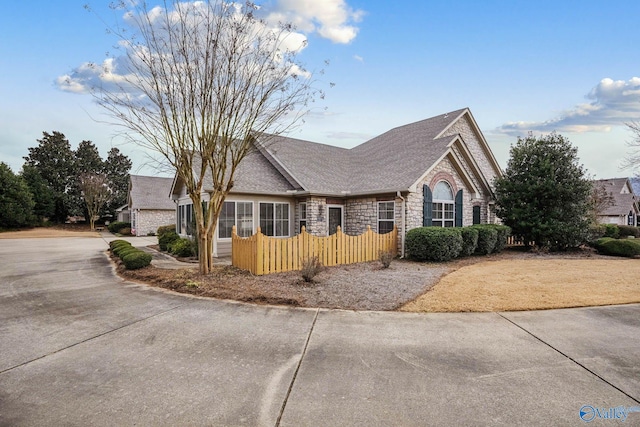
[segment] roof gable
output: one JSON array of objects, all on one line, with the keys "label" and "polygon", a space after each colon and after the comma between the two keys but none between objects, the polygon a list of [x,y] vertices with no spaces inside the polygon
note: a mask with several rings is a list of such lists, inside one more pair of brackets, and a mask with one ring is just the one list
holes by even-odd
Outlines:
[{"label": "roof gable", "polygon": [[128,204],[130,209],[148,209],[171,210],[175,209],[175,205],[169,197],[173,181],[173,178],[156,177],[136,175],[130,175],[128,194]]}]

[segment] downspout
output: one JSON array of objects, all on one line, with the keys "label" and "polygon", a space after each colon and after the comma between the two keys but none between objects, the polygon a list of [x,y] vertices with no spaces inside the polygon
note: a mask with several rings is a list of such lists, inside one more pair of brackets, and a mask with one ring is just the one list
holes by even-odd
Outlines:
[{"label": "downspout", "polygon": [[400,258],[403,259],[405,256],[405,226],[406,206],[406,202],[405,198],[401,195],[400,191],[397,191],[397,197],[401,199],[402,201],[401,227],[401,254]]}]

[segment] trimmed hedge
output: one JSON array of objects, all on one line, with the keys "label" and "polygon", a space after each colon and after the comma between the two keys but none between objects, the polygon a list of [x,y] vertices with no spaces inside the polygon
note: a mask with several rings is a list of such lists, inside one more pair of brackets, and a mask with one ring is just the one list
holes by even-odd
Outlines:
[{"label": "trimmed hedge", "polygon": [[120,256],[120,253],[124,251],[126,251],[134,247],[129,243],[130,244],[121,244],[113,247],[112,250],[112,251],[115,255]]},{"label": "trimmed hedge", "polygon": [[173,243],[180,239],[180,236],[174,231],[168,231],[158,236],[158,239],[160,250],[164,251],[168,251]]},{"label": "trimmed hedge", "polygon": [[463,244],[461,233],[459,228],[424,227],[409,230],[406,236],[406,247],[410,257],[416,260],[422,261],[426,260],[437,261],[448,261],[458,256],[462,250]]},{"label": "trimmed hedge", "polygon": [[114,249],[116,247],[126,245],[130,245],[130,243],[124,240],[117,239],[119,240],[114,240],[109,243],[110,249]]},{"label": "trimmed hedge", "polygon": [[473,225],[468,228],[473,228],[478,230],[478,242],[475,254],[483,255],[487,255],[493,252],[496,246],[498,239],[498,231],[494,226],[490,225],[483,224],[481,225]]},{"label": "trimmed hedge", "polygon": [[150,264],[152,259],[152,255],[137,249],[133,252],[129,253],[122,257],[122,260],[126,268],[130,270],[143,268]]},{"label": "trimmed hedge", "polygon": [[511,228],[507,226],[498,224],[487,224],[486,226],[494,228],[497,232],[497,238],[495,246],[492,252],[501,252],[506,246],[508,242],[508,238],[510,237],[511,233]]},{"label": "trimmed hedge", "polygon": [[478,243],[478,239],[479,233],[477,229],[469,227],[465,227],[460,229],[461,235],[463,243],[462,249],[459,256],[463,257],[472,255],[475,251],[477,247]]},{"label": "trimmed hedge", "polygon": [[602,237],[597,239],[592,243],[592,245],[596,250],[600,251],[602,247],[603,244],[616,239],[609,237]]},{"label": "trimmed hedge", "polygon": [[636,239],[611,239],[604,242],[599,245],[598,251],[604,254],[608,255],[628,257],[634,257],[640,255],[640,241],[636,241]]},{"label": "trimmed hedge", "polygon": [[132,246],[130,247],[125,247],[121,249],[118,250],[116,254],[118,257],[122,259],[129,254],[135,252],[141,252],[141,250]]},{"label": "trimmed hedge", "polygon": [[638,227],[626,225],[619,225],[618,228],[619,232],[619,236],[620,238],[632,236],[636,238],[640,237],[640,230]]},{"label": "trimmed hedge", "polygon": [[171,224],[171,225],[159,226],[156,232],[157,236],[160,236],[169,232],[176,232],[175,224]]},{"label": "trimmed hedge", "polygon": [[620,231],[618,225],[614,224],[606,224],[604,226],[605,228],[605,232],[604,237],[618,238],[620,234]]},{"label": "trimmed hedge", "polygon": [[169,248],[168,248],[171,253],[177,256],[182,257],[190,257],[195,255],[194,244],[190,239],[186,238],[179,238],[179,239],[170,244]]},{"label": "trimmed hedge", "polygon": [[115,234],[116,233],[120,233],[120,230],[124,228],[131,228],[131,223],[129,222],[116,221],[111,223],[107,226],[107,227],[110,232]]}]

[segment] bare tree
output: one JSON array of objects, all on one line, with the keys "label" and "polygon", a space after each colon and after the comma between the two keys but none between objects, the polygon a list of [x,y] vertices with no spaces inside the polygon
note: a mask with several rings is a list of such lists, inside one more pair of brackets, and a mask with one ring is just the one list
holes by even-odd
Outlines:
[{"label": "bare tree", "polygon": [[107,61],[103,64],[102,81],[111,81],[113,85],[96,87],[93,92],[99,102],[126,130],[133,140],[157,152],[175,169],[178,179],[184,183],[193,203],[199,248],[200,273],[205,274],[211,271],[213,234],[225,198],[233,188],[234,175],[240,163],[255,145],[255,138],[259,135],[263,144],[265,136],[280,134],[299,120],[306,112],[307,104],[320,92],[313,90],[311,76],[295,58],[306,42],[288,24],[271,25],[257,18],[260,9],[252,3],[228,3],[224,0],[214,0],[205,2],[169,2],[149,10],[144,0],[126,12],[125,18],[134,30],[134,34],[118,29],[114,30],[126,52],[126,60]]},{"label": "bare tree", "polygon": [[631,149],[627,156],[623,162],[622,167],[626,168],[630,167],[637,171],[640,171],[640,121],[626,122],[625,124],[632,133],[634,138],[626,143]]},{"label": "bare tree", "polygon": [[79,188],[86,205],[89,218],[91,231],[95,229],[95,221],[99,214],[101,209],[108,203],[112,196],[112,192],[109,179],[106,174],[98,173],[83,173],[79,175]]}]

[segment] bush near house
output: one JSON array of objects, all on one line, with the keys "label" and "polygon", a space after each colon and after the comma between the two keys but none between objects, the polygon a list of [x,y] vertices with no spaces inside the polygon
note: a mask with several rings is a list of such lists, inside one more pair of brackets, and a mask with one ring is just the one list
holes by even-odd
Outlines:
[{"label": "bush near house", "polygon": [[180,236],[174,231],[169,231],[158,236],[158,239],[160,250],[165,251],[169,251],[172,244],[180,239]]},{"label": "bush near house", "polygon": [[498,231],[493,226],[484,224],[482,225],[474,225],[470,227],[478,230],[478,243],[474,254],[483,255],[487,255],[493,252],[496,246],[498,239]]},{"label": "bush near house", "polygon": [[459,255],[461,257],[469,256],[473,254],[477,248],[479,232],[476,228],[469,227],[465,227],[460,230],[463,241],[462,249]]},{"label": "bush near house", "polygon": [[605,224],[604,226],[605,230],[604,237],[617,238],[619,237],[620,231],[618,225],[614,224]]},{"label": "bush near house", "polygon": [[168,245],[168,250],[173,254],[179,257],[190,257],[196,254],[195,246],[194,242],[187,238],[179,238]]},{"label": "bush near house", "polygon": [[124,240],[118,239],[119,240],[114,240],[109,243],[110,249],[112,249],[112,250],[116,247],[122,246],[125,245],[131,245],[130,243]]},{"label": "bush near house", "polygon": [[176,232],[175,224],[171,224],[169,225],[161,226],[157,228],[156,234],[157,236],[161,236],[162,235],[169,232]]},{"label": "bush near house", "polygon": [[495,245],[492,252],[500,252],[507,246],[508,239],[511,234],[511,228],[507,226],[503,225],[495,224],[488,224],[485,226],[490,227],[495,229],[497,233],[497,237]]},{"label": "bush near house", "polygon": [[460,229],[453,228],[431,227],[421,227],[409,231],[406,236],[406,248],[411,258],[420,261],[430,260],[431,261],[448,261],[458,256],[463,248],[463,240]]},{"label": "bush near house", "polygon": [[[131,223],[129,222],[115,221],[111,223],[107,226],[107,227],[110,232],[115,234],[116,233],[125,234],[120,231],[124,228],[131,228]],[[130,234],[130,229],[129,232]]]},{"label": "bush near house", "polygon": [[636,238],[640,237],[640,228],[634,226],[624,225],[620,225],[616,227],[618,227],[619,233],[618,233],[620,238],[628,237],[632,237]]},{"label": "bush near house", "polygon": [[604,254],[608,255],[628,257],[634,257],[640,255],[640,241],[633,239],[612,239],[600,243],[598,251]]}]

